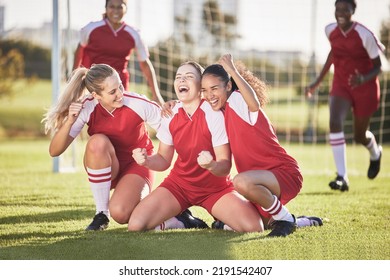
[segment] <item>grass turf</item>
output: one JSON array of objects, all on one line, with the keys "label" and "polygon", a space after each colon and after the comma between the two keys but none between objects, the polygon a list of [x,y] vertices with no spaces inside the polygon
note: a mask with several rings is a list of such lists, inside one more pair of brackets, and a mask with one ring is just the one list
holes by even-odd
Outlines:
[{"label": "grass turf", "polygon": [[[52,161],[47,152],[48,140],[44,140],[6,140],[0,142],[0,259],[7,260],[121,260],[125,259],[142,260],[337,260],[388,260],[390,256],[390,169],[389,146],[384,146],[381,174],[374,181],[366,178],[368,155],[364,148],[352,145],[348,146],[350,177],[350,192],[344,193],[330,190],[326,183],[334,177],[333,165],[330,148],[323,145],[306,145],[290,144],[285,147],[299,162],[304,176],[304,186],[299,196],[287,205],[291,212],[297,215],[317,215],[327,219],[323,227],[302,228],[286,238],[265,238],[266,233],[239,233],[211,230],[172,230],[161,232],[129,233],[124,225],[120,225],[111,220],[109,228],[102,232],[85,232],[84,229],[94,215],[94,204],[85,175],[80,164],[84,142],[79,142],[76,146],[79,171],[72,173],[52,173]],[[201,208],[192,206],[191,211],[211,224],[212,218]],[[157,173],[156,184],[163,179],[166,173]]]}]

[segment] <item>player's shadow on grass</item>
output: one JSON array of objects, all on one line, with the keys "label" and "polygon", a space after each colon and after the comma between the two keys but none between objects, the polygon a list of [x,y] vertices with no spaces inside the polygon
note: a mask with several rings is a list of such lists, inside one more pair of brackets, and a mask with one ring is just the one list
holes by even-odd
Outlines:
[{"label": "player's shadow on grass", "polygon": [[125,225],[124,228],[95,232],[77,231],[64,231],[50,234],[40,233],[36,234],[34,233],[18,235],[9,235],[8,238],[18,238],[25,241],[27,239],[32,240],[21,246],[3,247],[0,259],[47,260],[210,260],[233,259],[228,244],[230,239],[235,237],[238,234],[222,234],[213,230],[171,230],[160,232],[151,231],[149,232],[128,232]]},{"label": "player's shadow on grass", "polygon": [[75,220],[83,219],[87,217],[91,217],[92,212],[90,208],[86,209],[82,209],[68,210],[60,211],[45,213],[37,213],[26,215],[17,215],[5,217],[0,217],[0,224],[10,224],[33,223],[48,223]]},{"label": "player's shadow on grass", "polygon": [[330,190],[327,192],[301,192],[297,195],[300,196],[325,196],[338,195],[343,194],[340,191],[336,190],[332,191],[334,190]]}]

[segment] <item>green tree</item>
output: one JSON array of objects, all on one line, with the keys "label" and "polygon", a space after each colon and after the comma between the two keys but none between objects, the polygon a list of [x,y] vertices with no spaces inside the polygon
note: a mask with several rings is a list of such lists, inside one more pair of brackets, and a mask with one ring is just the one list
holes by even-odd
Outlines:
[{"label": "green tree", "polygon": [[15,83],[15,81],[24,77],[24,59],[22,54],[16,49],[12,49],[3,55],[3,54],[0,48],[0,97],[8,96],[12,94],[13,86]]},{"label": "green tree", "polygon": [[45,48],[35,45],[30,42],[22,40],[0,40],[0,50],[5,54],[11,50],[15,49],[23,55],[24,61],[24,75],[27,77],[36,77],[44,79],[51,79],[51,53],[50,49]]}]

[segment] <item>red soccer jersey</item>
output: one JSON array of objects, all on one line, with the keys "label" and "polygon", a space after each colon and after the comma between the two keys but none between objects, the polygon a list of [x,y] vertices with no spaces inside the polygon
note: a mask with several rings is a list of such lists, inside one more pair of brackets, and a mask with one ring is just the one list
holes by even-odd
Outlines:
[{"label": "red soccer jersey", "polygon": [[325,27],[325,32],[330,42],[333,56],[334,72],[335,70],[334,76],[335,82],[347,85],[348,83],[348,79],[351,74],[355,74],[355,70],[357,70],[361,73],[366,73],[373,67],[371,59],[378,57],[380,50],[384,51],[384,46],[380,43],[372,32],[360,23],[354,22],[350,29],[345,32],[337,26],[337,23],[330,24]]},{"label": "red soccer jersey", "polygon": [[119,29],[115,30],[112,28],[107,19],[90,23],[81,29],[80,34],[80,44],[84,49],[84,54],[81,63],[82,66],[89,68],[93,64],[98,64],[102,63],[107,64],[116,69],[120,76],[123,84],[125,87],[129,79],[129,74],[127,70],[128,62],[133,49],[136,49],[139,61],[144,61],[148,59],[149,53],[147,48],[142,41],[142,40],[138,31],[132,27],[124,23],[122,25]]},{"label": "red soccer jersey", "polygon": [[228,177],[217,177],[207,170],[200,167],[197,161],[198,154],[202,151],[210,151],[215,160],[215,155],[213,151],[213,147],[221,146],[228,143],[224,122],[224,117],[221,111],[213,111],[208,102],[203,100],[198,108],[192,116],[188,116],[180,102],[173,109],[175,115],[171,118],[163,118],[161,122],[161,126],[157,133],[157,138],[162,142],[168,145],[173,145],[177,154],[177,159],[169,175],[170,179],[184,183],[179,185],[183,188],[191,188],[192,191],[201,192],[203,188],[212,189],[215,191],[226,189]]},{"label": "red soccer jersey", "polygon": [[146,123],[157,130],[160,125],[161,115],[161,108],[154,102],[150,101],[144,96],[134,93],[126,92],[124,95],[124,106],[116,109],[110,113],[95,99],[91,98],[87,99],[83,102],[83,107],[76,121],[73,125],[70,132],[70,136],[75,138],[80,132],[86,123],[88,126],[88,135],[103,134],[109,138],[115,149],[118,160],[122,163],[133,162],[132,151],[136,148],[145,148],[150,152],[153,148],[153,144],[148,134]]},{"label": "red soccer jersey", "polygon": [[239,173],[251,170],[272,170],[277,168],[293,170],[300,172],[297,162],[291,156],[287,154],[285,150],[279,143],[273,127],[267,117],[261,109],[257,112],[250,112],[247,105],[240,92],[236,91],[230,95],[227,101],[225,109],[225,119],[226,127],[231,149],[236,167]]}]

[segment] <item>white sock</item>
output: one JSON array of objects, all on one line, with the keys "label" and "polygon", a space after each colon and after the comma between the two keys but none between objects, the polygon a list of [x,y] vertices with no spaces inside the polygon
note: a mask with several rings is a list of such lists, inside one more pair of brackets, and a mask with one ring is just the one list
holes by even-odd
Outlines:
[{"label": "white sock", "polygon": [[343,176],[344,180],[348,181],[347,171],[346,158],[346,146],[345,137],[343,132],[338,132],[340,133],[330,133],[329,137],[330,141],[330,144],[332,148],[335,163],[338,175]]},{"label": "white sock", "polygon": [[171,229],[185,228],[184,224],[175,217],[173,217],[165,221],[161,224],[156,227],[155,228],[156,231]]},{"label": "white sock", "polygon": [[223,230],[231,231],[234,231],[229,225],[225,224],[224,223]]},{"label": "white sock", "polygon": [[90,183],[90,187],[93,194],[94,199],[96,208],[96,213],[103,212],[109,218],[109,201],[110,197],[111,179],[111,166],[103,169],[94,170],[87,167],[88,179]]},{"label": "white sock", "polygon": [[292,215],[288,210],[279,200],[274,194],[274,201],[270,208],[266,209],[262,207],[262,209],[271,215],[274,220],[282,220],[292,222],[294,222],[294,219]]},{"label": "white sock", "polygon": [[307,227],[311,226],[311,222],[310,219],[303,217],[301,218],[297,218],[297,226],[298,228],[303,227]]},{"label": "white sock", "polygon": [[380,154],[380,150],[375,138],[375,137],[372,132],[368,131],[366,131],[366,137],[372,140],[365,146],[368,150],[370,154],[370,160],[375,160],[379,159]]}]

